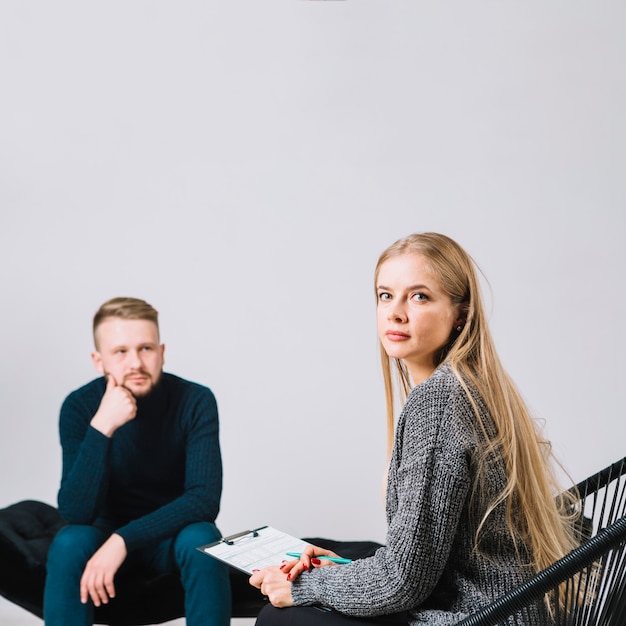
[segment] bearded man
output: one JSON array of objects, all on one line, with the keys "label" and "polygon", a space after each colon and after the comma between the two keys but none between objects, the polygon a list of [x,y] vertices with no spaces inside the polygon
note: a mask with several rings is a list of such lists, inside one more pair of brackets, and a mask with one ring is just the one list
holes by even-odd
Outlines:
[{"label": "bearded man", "polygon": [[155,573],[178,573],[185,590],[186,621],[189,626],[228,626],[231,609],[228,571],[224,565],[201,554],[196,547],[218,540],[221,535],[215,524],[222,491],[222,471],[216,399],[209,388],[163,372],[165,346],[160,343],[157,311],[147,302],[134,298],[114,298],[104,303],[93,317],[94,351],[90,357],[101,376],[68,395],[61,408],[59,426],[63,460],[57,507],[68,524],[57,535],[49,551],[44,599],[45,626],[92,626],[94,607],[115,601],[117,573],[141,567]]}]

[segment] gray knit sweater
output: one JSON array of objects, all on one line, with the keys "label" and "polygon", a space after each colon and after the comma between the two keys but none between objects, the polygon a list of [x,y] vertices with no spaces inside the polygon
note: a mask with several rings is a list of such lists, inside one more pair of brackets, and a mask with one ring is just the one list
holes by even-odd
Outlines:
[{"label": "gray knit sweater", "polygon": [[[526,579],[530,572],[522,566],[506,528],[503,509],[498,509],[490,516],[487,529],[478,552],[474,546],[475,526],[482,518],[483,508],[470,500],[476,451],[481,444],[476,415],[458,380],[448,365],[444,364],[428,379],[413,389],[399,418],[389,472],[386,507],[388,526],[386,544],[371,557],[346,565],[326,567],[303,573],[293,584],[292,593],[296,605],[321,604],[353,616],[375,616],[409,610],[412,616],[411,624],[451,625]],[[506,482],[503,462],[491,463],[486,479],[487,494],[497,494]],[[539,605],[513,623],[528,625],[548,623]],[[493,431],[493,421],[479,397],[475,395],[487,431]]]}]

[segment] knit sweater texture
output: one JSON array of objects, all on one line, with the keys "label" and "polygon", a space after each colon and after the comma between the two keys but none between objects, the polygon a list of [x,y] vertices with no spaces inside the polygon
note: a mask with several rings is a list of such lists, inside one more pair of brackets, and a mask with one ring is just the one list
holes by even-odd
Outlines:
[{"label": "knit sweater texture", "polygon": [[[296,605],[322,604],[352,616],[373,616],[409,611],[412,625],[424,624],[443,626],[454,624],[503,593],[527,579],[533,572],[523,565],[507,530],[504,508],[499,506],[490,517],[479,550],[475,549],[475,532],[484,512],[484,506],[471,497],[477,450],[484,445],[474,410],[458,379],[447,364],[442,364],[431,377],[413,389],[398,420],[395,442],[389,470],[386,506],[388,531],[385,544],[372,557],[355,561],[347,565],[325,567],[306,572],[297,578],[292,587],[292,595]],[[500,492],[506,481],[505,465],[501,460],[490,464],[486,476],[486,494],[492,495]],[[509,623],[528,625],[548,623],[540,604]],[[488,411],[477,393],[473,393],[484,425],[490,433],[496,428]]]},{"label": "knit sweater texture", "polygon": [[105,378],[99,378],[71,393],[65,400],[61,409],[59,427],[63,458],[62,480],[58,496],[59,512],[69,523],[90,525],[103,523],[123,538],[129,552],[173,536],[190,524],[202,521],[213,522],[218,514],[222,485],[222,467],[219,443],[218,414],[215,398],[210,389],[169,374],[163,374],[154,390],[147,397],[137,399],[137,412],[135,418],[116,430],[110,439],[91,426],[90,422],[98,409],[106,388]]}]

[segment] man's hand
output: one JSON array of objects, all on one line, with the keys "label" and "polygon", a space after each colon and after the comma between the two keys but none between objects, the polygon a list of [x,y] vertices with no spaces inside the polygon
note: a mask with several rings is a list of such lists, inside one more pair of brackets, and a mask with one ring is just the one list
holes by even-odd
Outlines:
[{"label": "man's hand", "polygon": [[127,555],[125,543],[120,535],[113,534],[99,549],[87,563],[80,582],[80,599],[84,605],[90,597],[96,607],[108,603],[109,599],[115,597],[114,577]]},{"label": "man's hand", "polygon": [[109,437],[121,426],[133,419],[136,415],[137,407],[135,398],[129,390],[122,386],[118,385],[113,376],[109,374],[107,378],[107,384],[105,392],[98,409],[91,421],[91,425],[97,430]]}]

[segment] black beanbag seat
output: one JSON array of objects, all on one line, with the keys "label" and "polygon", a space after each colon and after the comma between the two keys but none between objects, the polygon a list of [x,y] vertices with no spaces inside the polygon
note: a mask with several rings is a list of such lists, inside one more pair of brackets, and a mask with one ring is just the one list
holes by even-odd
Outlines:
[{"label": "black beanbag seat", "polygon": [[[56,508],[39,501],[25,500],[0,510],[0,595],[39,617],[43,618],[43,592],[46,572],[45,567],[48,549],[55,535],[65,523]],[[173,620],[184,616],[184,591],[177,576],[166,575],[148,577],[135,573],[116,578],[116,600],[95,609],[95,623],[113,626],[141,626]],[[247,575],[231,568],[230,573],[232,592],[232,617],[255,617],[264,605],[265,601],[259,591],[249,585]],[[310,537],[307,541],[334,551],[346,557],[354,559],[370,556],[381,544],[369,541],[350,541],[346,542]]]},{"label": "black beanbag seat", "polygon": [[[43,594],[46,572],[45,568],[48,549],[55,535],[65,524],[57,509],[43,502],[28,500],[19,502],[0,510],[0,595],[39,617],[43,618]],[[134,574],[118,577],[116,586],[117,594],[115,601],[97,608],[95,612],[95,623],[116,626],[138,626],[165,622],[184,616],[184,591],[177,576],[165,575],[148,577]],[[250,586],[246,575],[231,569],[231,580],[233,599],[233,617],[255,617],[264,605],[263,597],[256,589]]]},{"label": "black beanbag seat", "polygon": [[53,538],[64,522],[55,508],[42,502],[29,500],[14,504],[0,511],[0,594],[9,600],[30,612],[42,618],[42,597],[45,578],[45,567],[47,551]]}]

